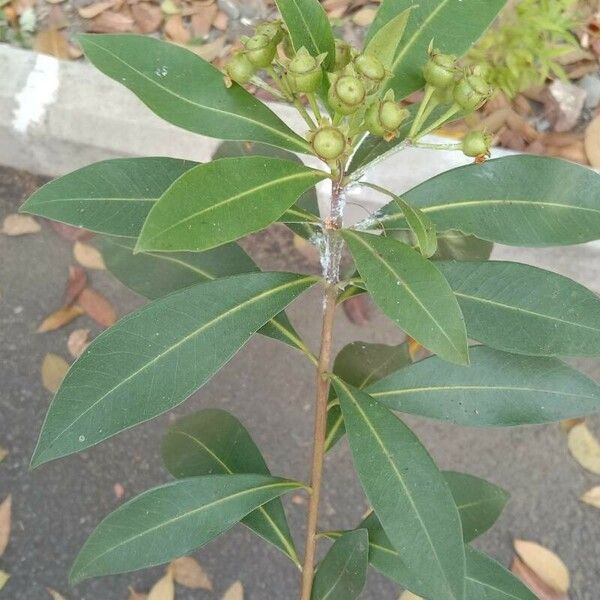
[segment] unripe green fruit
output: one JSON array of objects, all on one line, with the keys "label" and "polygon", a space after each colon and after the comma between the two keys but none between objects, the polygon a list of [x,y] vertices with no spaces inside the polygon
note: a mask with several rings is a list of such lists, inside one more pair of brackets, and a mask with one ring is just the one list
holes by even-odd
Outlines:
[{"label": "unripe green fruit", "polygon": [[363,80],[367,94],[372,94],[377,90],[385,78],[386,76],[386,68],[380,60],[373,56],[362,54],[355,58],[354,65],[357,73]]},{"label": "unripe green fruit", "polygon": [[306,52],[299,51],[297,55],[290,61],[287,71],[287,80],[293,92],[306,93],[312,93],[319,89],[323,76],[323,72],[319,60]]},{"label": "unripe green fruit", "polygon": [[467,133],[463,139],[462,146],[463,153],[467,156],[473,157],[486,156],[489,152],[491,141],[491,137],[483,132],[475,130]]},{"label": "unripe green fruit", "polygon": [[256,29],[256,35],[265,35],[276,44],[278,44],[282,41],[284,34],[283,27],[282,29],[281,21],[272,21],[259,24]]},{"label": "unripe green fruit", "polygon": [[441,54],[436,51],[433,51],[423,69],[424,78],[427,83],[436,88],[443,89],[450,87],[455,82],[456,66],[456,57],[452,55]]},{"label": "unripe green fruit", "polygon": [[365,100],[366,92],[364,85],[361,80],[353,76],[345,75],[335,79],[329,89],[328,98],[330,105],[334,108],[336,112],[346,115],[352,114],[358,110]]},{"label": "unripe green fruit", "polygon": [[248,39],[245,44],[246,54],[249,61],[257,68],[265,68],[271,65],[276,53],[276,45],[270,38],[263,34],[258,34]]},{"label": "unripe green fruit", "polygon": [[374,135],[391,138],[396,136],[401,125],[409,117],[409,112],[398,104],[392,100],[378,100],[370,106],[365,115],[365,122],[370,132]]},{"label": "unripe green fruit", "polygon": [[492,93],[492,89],[482,77],[476,74],[467,74],[457,83],[453,93],[454,100],[464,111],[473,111],[482,106]]},{"label": "unripe green fruit", "polygon": [[312,147],[316,155],[326,162],[334,161],[343,155],[346,149],[346,139],[342,131],[335,127],[331,126],[324,126],[316,131],[313,136],[311,141]]},{"label": "unripe green fruit", "polygon": [[254,75],[256,71],[255,67],[244,53],[236,53],[232,57],[225,67],[225,72],[231,80],[243,85],[249,82]]},{"label": "unripe green fruit", "polygon": [[350,63],[352,55],[350,45],[343,40],[335,38],[335,71],[339,71],[343,69]]}]

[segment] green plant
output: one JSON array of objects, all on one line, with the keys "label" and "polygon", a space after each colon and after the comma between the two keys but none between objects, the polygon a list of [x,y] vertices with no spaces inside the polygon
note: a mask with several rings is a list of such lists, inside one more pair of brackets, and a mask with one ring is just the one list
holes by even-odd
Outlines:
[{"label": "green plant", "polygon": [[575,13],[576,0],[517,0],[513,5],[508,7],[502,12],[497,24],[486,33],[467,55],[467,61],[485,69],[488,80],[510,98],[531,87],[542,85],[547,78],[551,76],[565,79],[566,75],[559,59],[580,46],[572,32],[576,24]]},{"label": "green plant", "polygon": [[[468,544],[492,525],[508,498],[500,488],[470,475],[440,471],[418,439],[392,411],[415,414],[465,426],[494,427],[553,422],[600,410],[600,388],[556,356],[600,356],[600,301],[594,293],[561,276],[522,264],[488,260],[492,242],[530,246],[576,244],[600,238],[599,175],[583,167],[552,158],[518,156],[467,165],[435,177],[401,196],[363,179],[368,167],[410,145],[423,145],[422,136],[443,122],[476,108],[492,92],[480,72],[460,71],[455,62],[483,32],[503,5],[504,0],[466,0],[448,3],[384,0],[361,53],[335,42],[325,14],[316,0],[277,0],[286,30],[282,40],[278,23],[259,28],[290,55],[260,69],[272,44],[256,39],[231,62],[245,65],[243,77],[226,76],[187,50],[149,38],[129,35],[81,36],[88,58],[102,71],[131,89],[149,108],[173,124],[227,141],[208,165],[166,158],[133,158],[97,163],[45,185],[28,200],[22,210],[105,234],[100,243],[108,266],[124,283],[153,301],[97,337],[71,368],[50,407],[31,463],[35,466],[85,449],[178,405],[213,376],[257,332],[295,348],[316,367],[315,433],[310,484],[273,477],[246,429],[223,410],[205,410],[180,420],[168,431],[163,446],[164,462],[176,479],[134,498],[109,515],[93,532],[74,563],[71,582],[160,564],[195,550],[240,521],[289,557],[302,570],[301,600],[359,598],[368,563],[401,585],[430,600],[533,599],[533,594],[501,566]],[[374,511],[353,531],[318,531],[318,514],[324,456],[346,432],[360,480]],[[436,355],[413,365],[406,345],[350,344],[333,359],[332,329],[338,304],[366,290],[391,320]],[[235,240],[278,221],[320,245],[323,277],[260,271]],[[314,356],[282,311],[303,292],[318,284],[324,292],[320,354]],[[342,225],[346,191],[351,186],[369,186],[392,198],[383,210],[350,229]],[[299,560],[279,496],[298,487],[310,492],[304,561]],[[302,138],[233,80],[249,80],[296,106],[310,131]],[[330,180],[329,214],[317,216],[315,183]],[[405,111],[398,101],[425,86],[424,102]],[[340,276],[340,256],[347,245],[358,272]],[[336,539],[315,573],[317,538]],[[323,170],[305,167],[293,153],[315,154],[324,160]],[[486,137],[478,133],[464,149],[469,156],[487,148]],[[393,168],[403,168],[401,152]],[[339,112],[326,103],[332,95]],[[468,337],[483,344],[469,347]]]}]

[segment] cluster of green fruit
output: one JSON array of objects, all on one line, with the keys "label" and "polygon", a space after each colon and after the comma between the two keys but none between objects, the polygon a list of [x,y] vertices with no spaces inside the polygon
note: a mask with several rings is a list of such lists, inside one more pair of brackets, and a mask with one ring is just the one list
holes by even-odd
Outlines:
[{"label": "cluster of green fruit", "polygon": [[[367,133],[390,141],[399,136],[401,127],[412,115],[394,96],[394,91],[385,88],[391,74],[384,64],[374,55],[358,52],[341,39],[335,39],[335,60],[332,72],[326,72],[323,65],[326,55],[312,56],[304,46],[295,52],[281,20],[259,24],[253,36],[242,38],[243,47],[235,53],[225,67],[226,85],[254,83],[271,91],[278,97],[294,104],[310,127],[309,140],[316,155],[333,166],[350,156],[357,140]],[[433,130],[431,126],[425,128],[425,123],[436,106],[449,104],[450,108],[444,115],[446,120],[455,114],[474,112],[490,97],[492,90],[477,70],[460,70],[454,56],[442,54],[430,48],[429,57],[423,69],[426,85],[424,98],[412,123],[408,139],[413,142]],[[473,130],[465,138],[461,147],[468,156],[478,157],[487,155],[491,141],[485,133]],[[256,75],[264,69],[278,88],[274,89]],[[313,111],[316,123],[308,113],[300,100],[301,95],[306,97]],[[329,113],[327,117],[322,116],[317,95],[322,99]]]}]

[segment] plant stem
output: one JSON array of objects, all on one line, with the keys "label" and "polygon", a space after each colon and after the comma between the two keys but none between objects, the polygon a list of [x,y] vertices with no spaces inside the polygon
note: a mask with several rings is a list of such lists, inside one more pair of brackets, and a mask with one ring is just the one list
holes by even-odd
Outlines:
[{"label": "plant stem", "polygon": [[296,108],[311,130],[316,129],[316,125],[312,119],[302,103],[299,99],[295,97],[293,103]]},{"label": "plant stem", "polygon": [[318,518],[325,447],[327,420],[327,409],[330,383],[328,375],[331,366],[333,326],[338,293],[339,273],[339,235],[337,231],[342,225],[343,209],[343,189],[340,182],[342,177],[342,172],[339,180],[333,181],[330,214],[330,222],[326,230],[325,251],[329,261],[324,266],[324,275],[325,283],[320,350],[316,373],[317,377],[311,479],[311,492],[308,513],[306,541],[300,600],[310,600],[314,577]]}]

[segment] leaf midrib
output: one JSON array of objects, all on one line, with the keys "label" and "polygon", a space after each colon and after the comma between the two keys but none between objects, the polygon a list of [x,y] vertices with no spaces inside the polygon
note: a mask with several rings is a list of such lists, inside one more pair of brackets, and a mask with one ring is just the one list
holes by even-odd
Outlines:
[{"label": "leaf midrib", "polygon": [[200,104],[173,91],[159,83],[144,73],[123,60],[117,55],[87,38],[87,43],[94,46],[102,52],[104,52],[141,77],[170,95],[201,110],[205,110],[232,117],[239,120],[248,122],[254,125],[269,131],[276,135],[294,143],[298,147],[306,151],[309,147],[302,144],[301,138],[297,139],[271,126],[259,121],[257,121],[240,114],[229,112],[206,105]]},{"label": "leaf midrib", "polygon": [[377,431],[351,392],[345,384],[340,378],[336,377],[337,381],[345,390],[354,405],[371,431],[382,451],[385,457],[395,473],[420,523],[435,557],[444,578],[449,585],[453,597],[455,597],[453,587],[448,580],[446,572],[443,566],[434,543],[417,507],[412,497],[407,488],[402,476],[388,452],[384,443]]},{"label": "leaf midrib", "polygon": [[[280,292],[289,287],[299,286],[315,277],[305,277],[264,291],[241,304],[237,305],[214,318],[189,334],[163,352],[162,352],[114,386],[91,405],[47,444],[47,450],[40,455],[45,454],[57,440],[61,437],[88,413],[107,397],[112,394],[119,388],[160,360],[207,329],[213,326],[222,320],[269,295]],[[139,312],[131,316],[139,316]]]},{"label": "leaf midrib", "polygon": [[354,546],[344,562],[339,574],[332,584],[328,591],[322,598],[322,600],[327,600],[335,590],[335,589],[342,579],[343,576],[346,572],[347,567],[358,548]]}]

